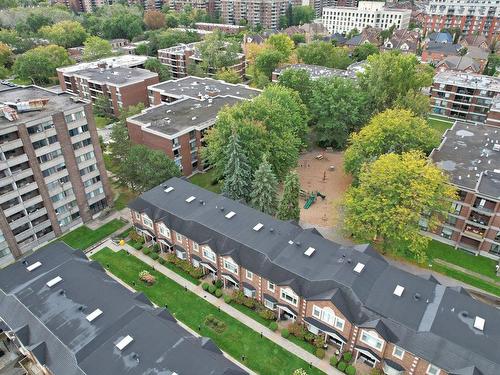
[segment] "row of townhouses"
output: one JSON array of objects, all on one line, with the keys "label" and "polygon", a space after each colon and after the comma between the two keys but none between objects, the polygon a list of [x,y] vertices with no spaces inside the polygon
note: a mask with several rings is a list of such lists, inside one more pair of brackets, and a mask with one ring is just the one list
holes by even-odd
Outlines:
[{"label": "row of townhouses", "polygon": [[182,179],[173,178],[143,194],[129,205],[135,228],[149,241],[158,243],[164,252],[174,252],[179,258],[187,260],[197,267],[202,267],[208,276],[223,280],[225,287],[241,290],[246,296],[257,299],[270,309],[276,311],[279,319],[288,319],[305,324],[310,332],[325,335],[325,341],[343,351],[353,352],[355,361],[384,369],[384,374],[435,375],[497,375],[500,364],[497,351],[500,343],[499,310],[475,300],[463,288],[450,288],[439,284],[435,279],[416,276],[390,265],[368,245],[344,246],[326,240],[314,229],[303,229],[293,222],[280,221],[240,203],[200,188]]}]

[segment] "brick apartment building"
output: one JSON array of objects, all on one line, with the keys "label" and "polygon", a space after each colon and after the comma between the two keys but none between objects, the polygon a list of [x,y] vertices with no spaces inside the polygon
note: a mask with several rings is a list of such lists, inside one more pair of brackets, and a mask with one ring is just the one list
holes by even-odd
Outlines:
[{"label": "brick apartment building", "polygon": [[0,270],[0,323],[2,330],[0,337],[2,349],[4,353],[0,362],[0,374],[73,375],[141,375],[153,373],[167,375],[181,374],[198,375],[244,375],[248,373],[225,356],[211,339],[194,335],[182,327],[166,308],[154,306],[143,293],[131,291],[107,274],[103,267],[96,262],[89,260],[82,251],[73,249],[61,242],[54,242],[19,261]]},{"label": "brick apartment building", "polygon": [[500,32],[500,26],[499,22],[500,10],[496,0],[486,0],[479,2],[475,0],[431,0],[426,6],[426,11],[424,27],[424,32],[433,31],[439,31],[443,29],[460,28],[462,36],[470,36],[477,33],[485,36],[490,40]]},{"label": "brick apartment building", "polygon": [[443,116],[450,119],[463,121],[478,124],[484,124],[487,120],[488,115],[494,99],[500,92],[500,79],[493,77],[476,74],[462,73],[454,71],[444,71],[436,74],[431,89],[431,112],[437,115]]},{"label": "brick apartment building", "polygon": [[342,352],[352,352],[355,362],[382,369],[385,374],[440,375],[474,374],[497,375],[500,362],[497,349],[500,342],[500,312],[494,307],[475,300],[463,288],[451,288],[440,285],[434,278],[414,275],[392,266],[369,245],[342,246],[324,238],[314,229],[303,229],[292,222],[281,221],[223,196],[210,192],[181,179],[173,178],[142,195],[129,205],[135,228],[150,242],[158,243],[164,252],[171,252],[188,261],[195,267],[202,267],[207,276],[222,280],[226,288],[241,290],[247,297],[254,298],[276,313],[280,320],[293,320],[303,324],[313,334],[323,334],[326,345]]},{"label": "brick apartment building", "polygon": [[195,28],[199,30],[210,31],[214,31],[218,30],[224,33],[229,34],[237,34],[247,29],[243,26],[230,24],[207,23],[202,22],[198,22],[196,23],[195,24]]},{"label": "brick apartment building", "polygon": [[0,264],[9,263],[13,259],[67,231],[76,225],[91,220],[93,216],[112,203],[113,197],[109,184],[92,112],[91,104],[66,93],[58,94],[33,86],[9,89],[0,93]]},{"label": "brick apartment building", "polygon": [[248,99],[258,95],[261,91],[242,85],[234,85],[208,78],[187,77],[183,79],[168,81],[149,87],[149,100],[154,106],[146,109],[140,114],[127,118],[127,124],[130,138],[133,144],[143,144],[151,148],[164,151],[179,167],[184,175],[188,176],[196,172],[207,168],[200,158],[200,150],[204,143],[204,135],[207,130],[214,125],[219,111],[226,105],[233,105],[241,100]]},{"label": "brick apartment building", "polygon": [[322,67],[322,66],[306,64],[291,64],[275,69],[272,74],[272,82],[278,82],[280,75],[285,71],[289,69],[304,70],[309,74],[310,79],[315,80],[322,78],[338,77],[350,79],[356,79],[356,72],[351,70],[345,70]]},{"label": "brick apartment building", "polygon": [[[485,125],[473,125],[457,122],[446,132],[440,146],[431,153],[430,157],[437,165],[441,169],[450,175],[452,184],[458,189],[459,199],[452,203],[452,209],[442,226],[435,231],[439,240],[460,248],[485,255],[500,256],[500,133],[498,127]],[[424,217],[421,221],[421,229],[426,230],[426,222]]]},{"label": "brick apartment building", "polygon": [[[158,50],[158,58],[162,64],[166,65],[170,72],[173,78],[182,78],[188,76],[188,64],[198,64],[202,62],[202,58],[197,48],[199,42],[194,43],[186,44],[182,44],[168,48]],[[239,53],[237,55],[235,64],[227,68],[234,70],[239,76],[243,78],[245,74],[246,64],[245,54]],[[216,72],[215,70],[209,67],[208,74],[209,77],[213,76]]]}]

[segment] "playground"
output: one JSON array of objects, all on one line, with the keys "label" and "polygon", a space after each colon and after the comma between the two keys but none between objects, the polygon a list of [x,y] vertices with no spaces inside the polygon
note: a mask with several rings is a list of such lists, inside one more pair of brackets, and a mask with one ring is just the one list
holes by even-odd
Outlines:
[{"label": "playground", "polygon": [[335,151],[326,151],[322,149],[317,149],[301,155],[297,172],[299,175],[302,189],[300,202],[301,210],[301,221],[306,223],[324,227],[335,227],[339,222],[339,205],[346,190],[352,181],[351,177],[345,174],[343,170],[343,153]]}]

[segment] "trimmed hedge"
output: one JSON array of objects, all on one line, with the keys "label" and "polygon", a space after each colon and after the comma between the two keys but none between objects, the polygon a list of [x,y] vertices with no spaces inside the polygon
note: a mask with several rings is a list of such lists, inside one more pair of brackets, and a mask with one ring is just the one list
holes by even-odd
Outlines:
[{"label": "trimmed hedge", "polygon": [[221,289],[216,289],[215,291],[215,295],[218,299],[219,298],[223,295],[223,293]]},{"label": "trimmed hedge", "polygon": [[349,363],[351,361],[352,357],[352,353],[350,352],[345,352],[342,357],[344,362]]},{"label": "trimmed hedge", "polygon": [[142,250],[143,254],[147,255],[151,253],[151,250],[148,248],[146,247]]},{"label": "trimmed hedge", "polygon": [[159,255],[155,252],[153,252],[149,254],[150,258],[154,259],[152,260],[157,260],[159,259]]},{"label": "trimmed hedge", "polygon": [[277,322],[273,321],[269,324],[269,329],[273,331],[276,331],[278,329],[278,325]]},{"label": "trimmed hedge", "polygon": [[323,359],[325,356],[325,350],[321,348],[317,348],[319,349],[316,349],[315,354],[318,358]]},{"label": "trimmed hedge", "polygon": [[288,338],[290,335],[290,331],[289,333],[288,329],[284,328],[286,329],[282,329],[281,332],[281,336],[284,338]]},{"label": "trimmed hedge", "polygon": [[343,372],[346,370],[347,364],[345,362],[341,361],[338,364],[337,368],[339,368],[337,369]]},{"label": "trimmed hedge", "polygon": [[216,290],[216,286],[214,285],[209,285],[208,290],[209,293],[214,294]]},{"label": "trimmed hedge", "polygon": [[202,288],[204,291],[208,291],[210,285],[207,283],[205,282],[202,284]]},{"label": "trimmed hedge", "polygon": [[230,304],[232,301],[232,299],[230,295],[224,295],[224,301],[225,303]]},{"label": "trimmed hedge", "polygon": [[166,263],[165,259],[160,257],[158,260],[158,262],[162,265],[166,264]]},{"label": "trimmed hedge", "polygon": [[354,366],[350,365],[346,367],[345,373],[348,375],[355,375],[356,373],[356,368]]},{"label": "trimmed hedge", "polygon": [[338,359],[335,355],[331,357],[329,363],[330,361],[330,365],[334,367],[336,366],[339,360]]}]

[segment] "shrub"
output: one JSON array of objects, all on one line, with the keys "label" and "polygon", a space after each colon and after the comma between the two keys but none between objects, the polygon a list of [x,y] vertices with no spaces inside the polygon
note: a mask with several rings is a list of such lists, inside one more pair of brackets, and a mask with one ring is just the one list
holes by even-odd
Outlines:
[{"label": "shrub", "polygon": [[224,295],[224,301],[225,303],[230,304],[232,301],[232,299],[230,295]]},{"label": "shrub", "polygon": [[159,257],[158,253],[153,252],[148,255],[154,260],[158,260],[159,258]]},{"label": "shrub", "polygon": [[142,237],[141,235],[137,233],[138,232],[134,230],[129,233],[129,237],[132,241],[137,242],[141,239],[142,239]]},{"label": "shrub", "polygon": [[316,337],[313,333],[309,332],[307,332],[304,336],[304,340],[308,342],[313,343]]},{"label": "shrub", "polygon": [[166,260],[164,258],[160,257],[158,260],[158,262],[162,265],[166,264]]},{"label": "shrub", "polygon": [[325,343],[325,336],[322,334],[318,335],[316,335],[312,343],[316,348],[323,348],[323,347]]},{"label": "shrub", "polygon": [[303,340],[307,332],[304,326],[297,322],[295,322],[290,325],[289,324],[288,330],[289,328],[290,333],[298,338]]},{"label": "shrub", "polygon": [[217,332],[218,333],[222,333],[226,328],[226,324],[222,321],[211,314],[209,314],[205,319],[204,324],[209,328]]},{"label": "shrub", "polygon": [[156,244],[152,246],[152,251],[156,253],[158,253],[160,251],[160,247],[159,244],[156,243]]},{"label": "shrub", "polygon": [[319,349],[316,349],[315,354],[318,358],[323,359],[325,356],[325,350],[321,348],[317,348]]},{"label": "shrub", "polygon": [[214,294],[214,293],[216,290],[216,289],[215,285],[209,285],[208,289],[209,293]]},{"label": "shrub", "polygon": [[351,361],[352,357],[352,353],[350,352],[345,352],[342,357],[344,362],[349,363]]},{"label": "shrub", "polygon": [[278,329],[278,325],[277,322],[273,321],[269,324],[269,329],[273,331],[276,331]]},{"label": "shrub", "polygon": [[251,309],[254,309],[256,305],[256,301],[254,299],[246,297],[244,300],[243,304],[247,307]]},{"label": "shrub", "polygon": [[219,289],[223,287],[223,281],[219,279],[217,279],[214,284],[217,289]]},{"label": "shrub", "polygon": [[341,361],[338,364],[337,369],[343,372],[344,372],[347,366],[347,364],[345,362]]},{"label": "shrub", "polygon": [[154,284],[155,280],[155,277],[145,270],[141,271],[139,274],[140,281],[141,280],[151,285]]},{"label": "shrub", "polygon": [[273,311],[266,308],[264,308],[259,310],[259,316],[267,320],[273,320],[276,318],[276,314]]},{"label": "shrub", "polygon": [[218,299],[219,298],[221,297],[223,293],[221,289],[216,289],[215,291],[215,295]]},{"label": "shrub", "polygon": [[290,335],[290,331],[289,333],[288,329],[284,328],[286,329],[282,329],[281,332],[281,336],[285,338],[288,338]]},{"label": "shrub", "polygon": [[335,355],[331,357],[330,360],[330,364],[335,367],[337,365],[338,361],[337,357]]},{"label": "shrub", "polygon": [[233,292],[232,297],[233,301],[239,304],[243,304],[244,301],[246,297],[245,297],[243,292],[241,290],[237,290]]},{"label": "shrub", "polygon": [[202,285],[202,289],[205,291],[206,291],[208,290],[210,285],[208,283],[204,282]]},{"label": "shrub", "polygon": [[348,375],[355,375],[356,373],[356,368],[354,366],[350,365],[346,367],[345,372]]},{"label": "shrub", "polygon": [[144,255],[145,254],[146,255],[150,254],[151,250],[149,248],[145,247],[142,251]]},{"label": "shrub", "polygon": [[133,246],[136,250],[140,251],[142,249],[143,245],[140,243],[138,242],[133,245]]},{"label": "shrub", "polygon": [[202,268],[198,268],[192,267],[192,270],[189,271],[189,274],[193,277],[198,279],[202,277],[204,274],[203,270]]}]

